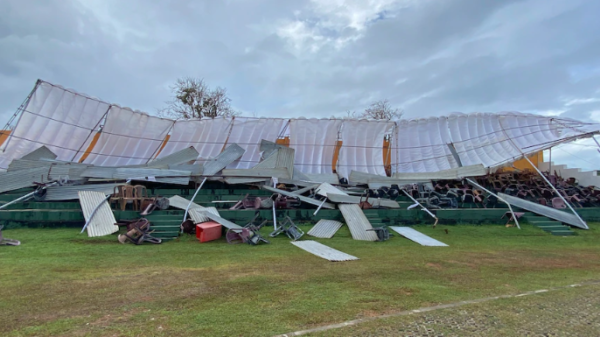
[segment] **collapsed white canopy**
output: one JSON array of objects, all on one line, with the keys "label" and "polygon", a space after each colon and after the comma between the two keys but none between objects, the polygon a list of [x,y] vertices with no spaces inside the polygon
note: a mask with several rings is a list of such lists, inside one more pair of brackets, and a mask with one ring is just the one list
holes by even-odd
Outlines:
[{"label": "collapsed white canopy", "polygon": [[296,148],[295,169],[303,173],[331,173],[338,140],[343,142],[337,162],[337,172],[346,178],[352,170],[385,175],[384,156],[384,137],[390,141],[392,173],[435,172],[470,165],[481,164],[489,168],[509,164],[525,155],[532,154],[564,142],[594,135],[600,131],[600,124],[583,123],[570,119],[554,118],[516,112],[459,114],[423,119],[392,121],[346,120],[336,119],[224,118],[178,121],[159,118],[104,102],[39,80],[14,129],[0,148],[0,169],[6,169],[10,162],[44,145],[57,154],[59,160],[77,161],[88,149],[98,127],[106,116],[101,135],[84,162],[102,166],[143,164],[156,157],[161,158],[193,145],[199,153],[199,162],[215,157],[229,144],[237,143],[246,151],[240,160],[231,164],[229,168],[250,168],[259,161],[259,144],[262,139],[274,141],[287,129],[291,148]]}]

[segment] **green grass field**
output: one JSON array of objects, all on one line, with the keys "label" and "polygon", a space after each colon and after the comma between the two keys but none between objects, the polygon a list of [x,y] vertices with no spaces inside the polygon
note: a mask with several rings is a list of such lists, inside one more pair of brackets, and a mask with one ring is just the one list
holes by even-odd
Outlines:
[{"label": "green grass field", "polygon": [[55,336],[59,335],[140,336],[267,336],[360,318],[428,306],[496,295],[511,294],[591,280],[600,279],[600,224],[591,223],[588,231],[578,230],[579,235],[568,237],[553,236],[526,224],[522,230],[500,226],[415,226],[420,231],[450,245],[450,247],[424,247],[398,236],[381,243],[354,241],[345,226],[332,239],[315,239],[332,247],[361,258],[357,261],[330,262],[312,255],[290,244],[288,239],[282,236],[271,240],[271,244],[258,246],[230,245],[223,240],[201,244],[192,236],[159,245],[147,244],[140,246],[118,244],[116,235],[99,238],[89,238],[75,229],[18,229],[3,231],[6,237],[21,240],[23,245],[16,247],[0,247],[0,336]]}]

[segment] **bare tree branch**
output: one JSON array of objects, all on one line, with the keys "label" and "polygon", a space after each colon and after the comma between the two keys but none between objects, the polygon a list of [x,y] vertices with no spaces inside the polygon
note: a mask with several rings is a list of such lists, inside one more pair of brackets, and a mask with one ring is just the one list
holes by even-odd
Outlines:
[{"label": "bare tree branch", "polygon": [[392,108],[388,100],[387,99],[373,102],[363,113],[358,116],[360,118],[380,120],[386,120],[399,119],[403,116],[403,111],[397,108]]},{"label": "bare tree branch", "polygon": [[240,113],[234,110],[231,106],[231,100],[227,95],[226,89],[219,87],[212,90],[206,85],[203,79],[198,79],[190,77],[179,78],[171,88],[173,99],[167,102],[168,106],[159,112],[159,116],[178,119],[207,118],[214,118],[218,116],[229,117],[240,115]]}]

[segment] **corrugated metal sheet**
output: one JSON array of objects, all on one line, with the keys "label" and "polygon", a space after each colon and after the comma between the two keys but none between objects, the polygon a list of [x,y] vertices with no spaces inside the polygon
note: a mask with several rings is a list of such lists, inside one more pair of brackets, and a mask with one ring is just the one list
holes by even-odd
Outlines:
[{"label": "corrugated metal sheet", "polygon": [[[105,202],[106,197],[105,193],[92,191],[79,191],[79,199],[86,222],[89,221],[87,228],[88,237],[95,237],[108,235],[118,231],[119,227],[115,225],[116,220],[108,202]],[[90,222],[89,219],[96,207],[102,203],[103,203],[94,214],[93,218]]]},{"label": "corrugated metal sheet", "polygon": [[339,183],[339,179],[338,175],[334,173],[329,173],[331,174],[304,174],[311,182],[328,183],[334,185],[340,184]]},{"label": "corrugated metal sheet", "polygon": [[448,246],[448,245],[432,238],[413,229],[414,228],[407,227],[391,226],[390,229],[394,230],[394,231],[410,240],[418,243],[423,246]]},{"label": "corrugated metal sheet", "polygon": [[35,169],[20,170],[12,172],[6,172],[0,173],[0,193],[18,189],[26,187],[33,186],[33,182],[42,183],[47,183],[48,181],[47,177],[48,169],[46,168],[33,168]]},{"label": "corrugated metal sheet", "polygon": [[345,195],[335,194],[327,194],[327,198],[331,201],[335,203],[358,204],[362,201],[368,201],[371,205],[375,206],[379,206],[389,208],[400,208],[398,202],[388,199],[374,198],[370,198],[367,200],[364,196],[361,200],[361,197]]},{"label": "corrugated metal sheet", "polygon": [[228,165],[242,157],[245,151],[245,150],[236,144],[232,144],[225,149],[225,150],[212,160],[208,161],[203,164],[204,168],[203,175],[209,176],[217,174],[220,171],[224,169]]},{"label": "corrugated metal sheet", "polygon": [[505,200],[512,205],[547,217],[580,228],[585,229],[589,229],[586,223],[582,223],[576,216],[570,213],[538,204],[522,199],[501,193],[497,193],[499,197]]},{"label": "corrugated metal sheet", "polygon": [[343,261],[358,260],[358,258],[354,256],[347,254],[332,248],[315,241],[309,240],[303,241],[296,241],[290,242],[294,245],[312,254],[327,260],[332,261]]},{"label": "corrugated metal sheet", "polygon": [[[189,200],[178,195],[175,195],[174,197],[168,198],[170,207],[178,208],[184,210],[188,207],[190,200]],[[189,209],[198,208],[202,209],[203,207],[197,204],[192,202]]]},{"label": "corrugated metal sheet", "polygon": [[122,184],[88,184],[86,185],[58,186],[48,187],[46,196],[44,201],[55,201],[74,200],[78,200],[79,196],[78,191],[83,191],[81,190],[99,192],[105,195],[113,194],[115,187]]},{"label": "corrugated metal sheet", "polygon": [[275,168],[277,163],[277,151],[272,151],[271,154],[262,161],[253,167],[252,169],[260,169],[271,168]]},{"label": "corrugated metal sheet", "polygon": [[261,188],[272,192],[281,194],[286,196],[299,198],[302,202],[308,203],[317,206],[321,206],[322,204],[322,208],[331,209],[335,209],[334,205],[326,202],[324,203],[321,201],[311,198],[295,194],[291,192],[282,190],[268,186],[261,186]]},{"label": "corrugated metal sheet", "polygon": [[14,159],[9,165],[7,171],[10,172],[20,170],[32,169],[37,168],[45,168],[49,171],[50,168],[52,164],[51,162],[32,160]]},{"label": "corrugated metal sheet", "polygon": [[277,158],[276,167],[283,167],[287,169],[290,178],[293,177],[294,170],[294,166],[295,150],[287,147],[283,147],[277,150]]},{"label": "corrugated metal sheet", "polygon": [[[416,179],[435,180],[458,179],[466,177],[482,176],[488,174],[486,169],[483,165],[480,164],[476,165],[472,165],[456,168],[434,172],[410,173],[394,173],[393,178],[404,180],[412,180]],[[377,182],[376,180],[372,182]]]},{"label": "corrugated metal sheet", "polygon": [[224,179],[225,182],[230,185],[241,184],[265,183],[269,182],[270,180],[271,179],[257,178],[242,178],[244,177],[238,178],[229,177]]},{"label": "corrugated metal sheet", "polygon": [[262,139],[261,141],[259,150],[262,152],[262,158],[266,158],[272,155],[274,151],[278,149],[283,147],[283,146],[267,140]]},{"label": "corrugated metal sheet", "polygon": [[297,169],[295,169],[294,172],[292,179],[302,181],[310,181],[310,178],[303,173],[301,172]]},{"label": "corrugated metal sheet", "polygon": [[141,168],[122,168],[100,167],[91,167],[82,173],[82,177],[108,179],[127,179],[147,177],[189,177],[192,173],[189,171],[185,171],[161,169]]},{"label": "corrugated metal sheet", "polygon": [[434,172],[408,173],[397,173],[390,177],[383,176],[356,171],[352,171],[349,178],[352,183],[367,184],[378,184],[375,186],[388,186],[392,184],[402,185],[425,182],[433,180],[450,180],[459,179],[466,177],[481,176],[487,174],[487,171],[484,166],[479,164],[445,170]]},{"label": "corrugated metal sheet", "polygon": [[45,146],[41,146],[41,147],[20,158],[20,159],[29,160],[39,160],[43,158],[53,160],[57,159],[57,155],[50,150]]},{"label": "corrugated metal sheet", "polygon": [[229,229],[236,228],[242,228],[242,227],[234,223],[219,216],[209,212],[205,212],[205,215],[212,220],[220,224]]},{"label": "corrugated metal sheet", "polygon": [[335,187],[328,183],[323,183],[316,189],[315,193],[322,196],[326,197],[330,194],[343,195],[348,195],[348,194],[341,190]]},{"label": "corrugated metal sheet", "polygon": [[341,228],[343,224],[338,221],[321,219],[320,221],[315,224],[311,230],[307,233],[308,235],[320,238],[330,238]]},{"label": "corrugated metal sheet", "polygon": [[155,182],[167,184],[180,185],[188,185],[190,181],[190,177],[160,177],[156,178],[152,177],[147,177],[149,178],[134,178],[130,180],[134,181],[138,181]]},{"label": "corrugated metal sheet", "polygon": [[183,165],[169,165],[168,169],[174,170],[178,170],[189,171],[194,175],[202,175],[203,173],[204,167],[200,164],[185,164]]},{"label": "corrugated metal sheet", "polygon": [[373,228],[369,221],[366,217],[363,212],[358,205],[353,204],[347,205],[340,204],[338,206],[344,218],[346,223],[350,230],[352,236],[354,240],[373,241],[377,241],[377,234],[373,231],[367,231]]},{"label": "corrugated metal sheet", "polygon": [[217,216],[221,216],[220,215],[218,211],[215,207],[204,207],[200,206],[198,209],[198,207],[190,209],[188,215],[189,213],[190,218],[195,222],[193,223],[200,223],[210,221],[210,220],[206,214],[206,212],[208,212]]},{"label": "corrugated metal sheet", "polygon": [[170,166],[184,164],[197,159],[199,155],[198,151],[192,146],[187,148],[157,159],[148,163],[147,166],[149,168],[170,168]]},{"label": "corrugated metal sheet", "polygon": [[65,164],[53,164],[50,168],[48,178],[51,180],[59,180],[59,179],[68,177],[70,172],[70,166]]},{"label": "corrugated metal sheet", "polygon": [[278,178],[289,179],[289,174],[286,168],[267,168],[265,169],[225,169],[221,172],[223,176],[234,177],[263,177],[267,178],[274,177]]}]

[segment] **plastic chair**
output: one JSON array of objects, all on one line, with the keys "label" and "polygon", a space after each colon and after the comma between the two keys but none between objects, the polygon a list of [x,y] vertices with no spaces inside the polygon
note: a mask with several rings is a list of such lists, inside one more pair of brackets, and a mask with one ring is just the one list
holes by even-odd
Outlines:
[{"label": "plastic chair", "polygon": [[562,209],[567,208],[566,204],[564,202],[561,198],[557,197],[552,199],[552,207],[558,209]]},{"label": "plastic chair", "polygon": [[142,205],[144,201],[149,200],[147,189],[145,186],[141,185],[136,185],[134,186],[133,187],[133,197],[134,209],[141,210]]}]

